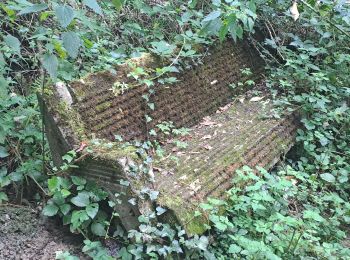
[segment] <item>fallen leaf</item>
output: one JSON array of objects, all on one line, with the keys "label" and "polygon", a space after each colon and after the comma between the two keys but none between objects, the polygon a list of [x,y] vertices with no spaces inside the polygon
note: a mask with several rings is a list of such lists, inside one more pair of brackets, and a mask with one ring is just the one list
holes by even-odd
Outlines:
[{"label": "fallen leaf", "polygon": [[204,121],[200,123],[201,125],[208,126],[212,126],[216,124],[213,120],[212,122],[210,117],[204,117],[203,120]]},{"label": "fallen leaf", "polygon": [[250,102],[257,102],[263,99],[265,97],[254,97],[250,99]]},{"label": "fallen leaf", "polygon": [[232,105],[232,103],[230,103],[228,104],[223,107],[219,107],[219,110],[215,112],[218,113],[223,112],[228,110]]},{"label": "fallen leaf", "polygon": [[205,148],[207,150],[211,150],[214,148],[208,144],[202,147]]},{"label": "fallen leaf", "polygon": [[292,5],[289,9],[289,10],[294,21],[298,20],[298,19],[300,15],[299,11],[298,10],[297,3],[295,0]]}]

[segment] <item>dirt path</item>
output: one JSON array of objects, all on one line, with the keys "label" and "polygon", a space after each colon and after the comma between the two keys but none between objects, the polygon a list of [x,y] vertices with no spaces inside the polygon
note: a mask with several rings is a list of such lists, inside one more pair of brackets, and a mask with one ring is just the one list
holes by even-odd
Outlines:
[{"label": "dirt path", "polygon": [[55,223],[55,221],[44,217],[34,210],[28,207],[18,206],[0,206],[0,259],[4,259],[8,260],[13,259],[29,259],[27,260],[55,259],[55,252],[60,251],[69,251],[73,254],[79,256],[81,251],[82,239],[80,236],[75,236],[71,234],[64,228]]}]

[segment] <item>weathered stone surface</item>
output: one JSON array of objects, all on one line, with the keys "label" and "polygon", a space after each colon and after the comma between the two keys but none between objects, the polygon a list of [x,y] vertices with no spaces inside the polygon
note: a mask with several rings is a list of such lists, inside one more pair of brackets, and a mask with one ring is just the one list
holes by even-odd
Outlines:
[{"label": "weathered stone surface", "polygon": [[198,125],[192,128],[187,148],[173,151],[170,155],[178,157],[178,163],[168,159],[158,162],[159,172],[156,176],[155,188],[160,191],[159,204],[170,209],[183,226],[191,233],[200,233],[204,231],[205,218],[201,217],[194,218],[193,213],[200,210],[199,204],[205,202],[208,197],[219,198],[224,198],[227,190],[232,187],[231,181],[236,170],[245,165],[254,168],[258,166],[269,170],[277,162],[282,154],[289,150],[294,140],[297,124],[295,116],[291,114],[282,119],[264,119],[271,109],[271,105],[267,103],[246,101],[233,103],[226,111],[207,117]]},{"label": "weathered stone surface", "polygon": [[[255,52],[245,43],[227,42],[210,51],[201,63],[174,75],[179,80],[175,85],[154,85],[156,94],[151,96],[151,100],[155,105],[155,111],[150,110],[142,96],[148,91],[146,86],[138,85],[127,76],[135,66],[143,66],[145,71],[160,64],[156,59],[149,56],[131,60],[127,63],[116,68],[116,74],[105,72],[91,74],[83,79],[70,83],[64,91],[71,96],[68,103],[62,97],[62,91],[47,87],[45,95],[40,102],[46,125],[48,139],[56,165],[62,163],[61,158],[67,151],[80,148],[82,142],[86,143],[89,151],[79,162],[80,167],[77,171],[108,189],[112,194],[118,192],[123,203],[117,207],[122,223],[127,230],[137,227],[137,217],[143,210],[143,206],[129,204],[128,199],[134,196],[141,187],[148,184],[141,175],[137,175],[131,170],[138,158],[133,147],[123,147],[119,144],[110,142],[116,134],[122,135],[125,140],[146,140],[149,130],[159,123],[166,121],[172,121],[176,127],[192,127],[188,148],[181,152],[169,150],[180,159],[177,165],[171,160],[160,160],[155,163],[155,182],[150,186],[159,190],[158,204],[169,209],[168,214],[164,218],[181,224],[191,233],[200,233],[204,231],[203,227],[204,219],[195,219],[192,213],[209,197],[223,197],[226,190],[231,187],[231,179],[236,169],[245,165],[269,168],[277,162],[281,154],[287,151],[292,144],[296,125],[292,116],[279,120],[262,120],[262,116],[269,111],[270,105],[256,102],[233,103],[230,108],[221,113],[215,114],[218,108],[227,105],[233,96],[243,92],[243,89],[233,90],[229,88],[229,84],[250,79],[259,80],[263,65]],[[129,86],[118,93],[112,93],[113,86],[123,84]],[[248,67],[252,69],[253,76],[249,77],[243,76],[240,70]],[[146,123],[145,113],[154,118],[151,124]],[[121,180],[131,182],[128,187],[121,184]],[[200,123],[206,117],[207,122]]]}]

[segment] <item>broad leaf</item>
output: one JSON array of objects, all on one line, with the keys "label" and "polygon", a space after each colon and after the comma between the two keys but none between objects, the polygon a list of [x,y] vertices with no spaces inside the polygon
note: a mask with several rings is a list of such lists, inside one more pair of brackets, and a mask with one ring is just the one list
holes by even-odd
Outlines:
[{"label": "broad leaf", "polygon": [[18,13],[18,15],[22,15],[26,14],[39,12],[47,9],[48,7],[48,5],[46,4],[34,4],[31,6],[29,6],[25,8]]},{"label": "broad leaf", "polygon": [[60,5],[54,9],[56,16],[60,24],[63,28],[65,28],[71,23],[74,18],[74,10],[70,6],[64,5]]},{"label": "broad leaf", "polygon": [[76,186],[81,186],[86,184],[86,180],[80,177],[76,176],[71,176],[71,177],[73,184],[78,185]]},{"label": "broad leaf", "polygon": [[43,66],[47,71],[52,79],[57,77],[58,64],[58,60],[56,56],[52,54],[45,54],[43,58]]},{"label": "broad leaf", "polygon": [[64,47],[67,51],[70,57],[75,58],[78,56],[80,45],[81,47],[81,41],[78,35],[74,32],[66,32],[62,34],[63,45]]},{"label": "broad leaf", "polygon": [[101,223],[97,223],[95,222],[91,225],[91,229],[92,233],[98,236],[104,236],[106,232],[105,228]]},{"label": "broad leaf", "polygon": [[9,156],[9,153],[8,153],[6,148],[2,146],[0,146],[0,158],[4,158]]},{"label": "broad leaf", "polygon": [[206,16],[203,20],[203,22],[208,22],[214,20],[220,16],[221,15],[221,11],[217,10],[215,11],[213,11]]},{"label": "broad leaf", "polygon": [[53,177],[52,178],[48,180],[48,188],[50,192],[54,192],[55,191],[60,187],[60,183],[58,177],[55,176]]},{"label": "broad leaf", "polygon": [[334,175],[333,175],[329,173],[324,173],[319,176],[324,180],[328,182],[333,182],[331,183],[335,182],[335,178]]},{"label": "broad leaf", "polygon": [[89,195],[87,193],[81,192],[79,194],[71,199],[71,202],[75,205],[79,207],[85,207],[90,204]]},{"label": "broad leaf", "polygon": [[88,205],[86,208],[86,212],[91,219],[93,219],[96,215],[97,214],[99,209],[99,205],[96,203],[95,203]]},{"label": "broad leaf", "polygon": [[52,204],[49,204],[45,206],[43,210],[43,214],[47,216],[52,216],[56,215],[58,211],[58,207],[56,205]]},{"label": "broad leaf", "polygon": [[71,209],[71,206],[68,204],[64,204],[60,206],[60,209],[63,215],[67,215]]},{"label": "broad leaf", "polygon": [[123,5],[123,1],[121,0],[112,0],[112,2],[116,9],[119,11],[121,10]]},{"label": "broad leaf", "polygon": [[20,48],[21,44],[19,40],[15,37],[9,34],[8,35],[4,37],[4,40],[6,44],[9,47],[17,53],[20,53]]},{"label": "broad leaf", "polygon": [[8,197],[7,197],[6,193],[2,192],[0,192],[0,205],[1,205],[3,201],[8,201]]},{"label": "broad leaf", "polygon": [[96,0],[83,0],[83,4],[87,6],[92,9],[95,13],[102,15],[103,13],[101,8],[97,2]]}]

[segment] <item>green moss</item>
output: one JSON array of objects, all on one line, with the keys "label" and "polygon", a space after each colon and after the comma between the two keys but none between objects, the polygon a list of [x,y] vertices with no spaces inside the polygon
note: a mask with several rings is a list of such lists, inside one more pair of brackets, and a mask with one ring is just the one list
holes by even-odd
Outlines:
[{"label": "green moss", "polygon": [[197,234],[199,235],[204,233],[207,229],[204,224],[205,223],[205,219],[204,218],[196,217],[188,222],[185,226],[185,228],[188,234],[194,235]]},{"label": "green moss", "polygon": [[[186,230],[190,234],[194,235],[195,234],[201,234],[206,231],[205,224],[206,220],[203,216],[199,216],[195,217],[194,214],[196,207],[194,206],[192,207],[189,203],[185,201],[179,196],[174,197],[171,194],[161,193],[160,197],[157,202],[161,205],[166,205],[166,207],[171,209],[175,217]],[[172,220],[176,222],[178,221]]]},{"label": "green moss", "polygon": [[81,120],[80,119],[80,115],[73,109],[69,107],[68,106],[66,102],[62,101],[60,101],[54,108],[59,115],[65,122],[78,138],[82,140],[87,138],[86,137],[86,133],[85,128]]},{"label": "green moss", "polygon": [[95,108],[97,112],[100,112],[105,110],[110,107],[111,107],[111,104],[113,103],[109,102],[103,102],[105,103],[101,103],[101,104],[96,106],[96,108]]},{"label": "green moss", "polygon": [[84,90],[82,89],[84,88],[76,88],[74,91],[74,93],[77,99],[80,101],[83,99],[81,98],[84,98],[86,94]]}]

